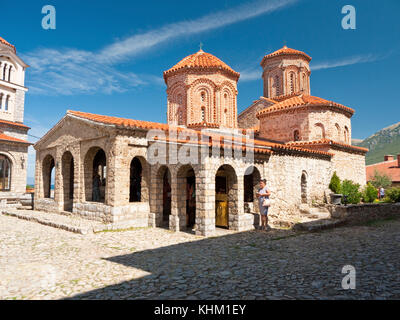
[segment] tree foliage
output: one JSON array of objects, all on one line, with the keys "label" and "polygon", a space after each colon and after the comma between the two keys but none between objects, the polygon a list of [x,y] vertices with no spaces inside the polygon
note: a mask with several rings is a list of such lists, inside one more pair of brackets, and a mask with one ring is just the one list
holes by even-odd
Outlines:
[{"label": "tree foliage", "polygon": [[344,180],[342,183],[342,194],[346,196],[347,196],[347,202],[351,204],[356,204],[360,203],[362,197],[362,193],[359,191],[360,185],[350,180]]},{"label": "tree foliage", "polygon": [[340,194],[342,192],[341,187],[341,183],[340,179],[335,171],[332,176],[331,179],[329,186],[329,189],[336,194]]},{"label": "tree foliage", "polygon": [[387,174],[378,172],[376,169],[374,172],[374,175],[371,181],[370,181],[373,186],[378,189],[378,188],[382,187],[385,189],[391,186],[392,182],[390,177]]}]

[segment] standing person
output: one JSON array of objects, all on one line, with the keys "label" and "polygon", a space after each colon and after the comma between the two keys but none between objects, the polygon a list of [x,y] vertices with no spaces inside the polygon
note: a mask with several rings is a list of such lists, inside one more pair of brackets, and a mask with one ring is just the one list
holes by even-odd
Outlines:
[{"label": "standing person", "polygon": [[379,199],[382,200],[383,199],[385,195],[385,191],[383,187],[381,186],[379,190]]},{"label": "standing person", "polygon": [[99,175],[96,171],[93,176],[93,182],[92,201],[97,202],[101,201],[100,200],[100,190],[101,180]]},{"label": "standing person", "polygon": [[261,223],[262,221],[261,229],[265,231],[268,225],[268,211],[269,207],[267,206],[263,206],[263,203],[265,199],[269,199],[269,198],[271,194],[267,187],[266,186],[266,179],[262,179],[259,183],[260,189],[259,189],[257,194],[256,194],[258,198],[259,207],[261,218]]}]

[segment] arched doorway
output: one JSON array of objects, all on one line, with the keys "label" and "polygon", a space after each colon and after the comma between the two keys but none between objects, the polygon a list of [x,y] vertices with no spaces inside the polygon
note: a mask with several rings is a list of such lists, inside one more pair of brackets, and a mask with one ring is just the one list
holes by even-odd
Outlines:
[{"label": "arched doorway", "polygon": [[234,169],[229,165],[222,165],[217,171],[215,179],[215,193],[216,191],[215,200],[215,223],[217,227],[229,228],[229,220],[230,215],[236,215],[238,212],[237,203],[238,205],[238,188],[237,177]]},{"label": "arched doorway", "polygon": [[156,211],[158,215],[158,221],[160,221],[161,225],[165,226],[169,226],[169,217],[171,214],[171,175],[170,171],[167,166],[162,166],[157,170],[156,180],[156,184],[159,189],[162,185],[162,195],[159,191],[155,193],[156,207]]},{"label": "arched doorway", "polygon": [[244,177],[244,198],[245,212],[259,212],[259,209],[256,194],[258,192],[259,184],[261,177],[259,170],[255,166],[251,166],[246,169]]},{"label": "arched doorway", "polygon": [[106,191],[107,171],[107,162],[106,155],[103,149],[96,147],[92,147],[87,153],[85,157],[84,165],[85,177],[84,175],[85,183],[85,197],[86,201],[101,202],[105,202]]},{"label": "arched doorway", "polygon": [[44,194],[43,193],[44,198],[54,198],[54,194],[55,174],[55,163],[54,159],[51,155],[47,155],[44,159],[43,161],[42,168],[43,190]]},{"label": "arched doorway", "polygon": [[193,169],[190,165],[185,165],[178,170],[177,178],[178,180],[178,206],[180,219],[184,219],[187,228],[191,229],[195,227],[196,213],[196,180],[195,173]]},{"label": "arched doorway", "polygon": [[142,165],[140,161],[136,156],[131,162],[130,167],[130,189],[129,202],[138,202],[142,201],[142,176],[143,170]]},{"label": "arched doorway", "polygon": [[0,154],[0,191],[10,191],[11,189],[11,162],[7,156]]},{"label": "arched doorway", "polygon": [[307,203],[307,176],[306,172],[303,172],[301,178],[301,202],[303,203]]},{"label": "arched doorway", "polygon": [[63,188],[63,195],[64,211],[72,211],[73,204],[74,190],[74,160],[72,154],[68,151],[63,154],[62,159],[62,166]]}]

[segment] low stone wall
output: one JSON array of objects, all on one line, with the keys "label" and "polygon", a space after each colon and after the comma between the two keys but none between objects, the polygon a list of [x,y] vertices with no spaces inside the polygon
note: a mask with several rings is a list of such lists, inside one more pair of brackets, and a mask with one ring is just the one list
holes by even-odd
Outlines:
[{"label": "low stone wall", "polygon": [[340,206],[332,206],[329,208],[332,218],[341,219],[345,219],[347,224],[354,224],[354,225],[367,222],[373,220],[392,217],[400,216],[400,203],[390,204],[391,203],[385,204],[379,203],[381,204],[367,204]]},{"label": "low stone wall", "polygon": [[47,212],[58,212],[58,206],[55,200],[51,198],[44,198],[40,199],[35,199],[34,204],[34,210],[42,211]]},{"label": "low stone wall", "polygon": [[90,202],[86,202],[82,203],[73,203],[73,213],[90,220],[100,221],[106,223],[120,224],[121,226],[128,227],[149,227],[150,212],[149,205],[150,204],[142,202],[134,203],[124,206],[112,207],[102,203]]}]

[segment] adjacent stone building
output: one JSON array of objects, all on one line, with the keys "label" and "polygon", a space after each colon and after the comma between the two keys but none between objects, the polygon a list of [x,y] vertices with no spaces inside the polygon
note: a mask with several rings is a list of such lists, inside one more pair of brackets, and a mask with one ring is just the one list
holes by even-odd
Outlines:
[{"label": "adjacent stone building", "polygon": [[5,203],[10,198],[19,198],[26,190],[26,173],[28,148],[30,144],[27,140],[27,133],[29,129],[24,123],[24,106],[25,94],[28,90],[24,85],[25,71],[28,66],[16,53],[16,48],[5,40],[0,37],[0,199]]},{"label": "adjacent stone building", "polygon": [[[256,194],[260,178],[266,178],[272,193],[273,204],[269,213],[287,218],[296,216],[300,206],[311,206],[313,202],[325,202],[330,178],[335,170],[342,179],[351,179],[365,185],[365,171],[364,156],[367,149],[351,146],[351,117],[354,111],[347,107],[310,95],[310,70],[308,64],[311,58],[302,52],[285,47],[263,58],[264,95],[237,117],[237,82],[240,75],[215,56],[201,50],[185,58],[163,74],[168,89],[167,124],[106,116],[71,110],[36,144],[35,209],[56,212],[69,211],[80,216],[120,226],[166,226],[175,231],[194,228],[198,235],[211,235],[217,226],[241,231],[254,228],[258,210]],[[55,191],[52,197],[50,190],[51,170],[55,170]]]}]

